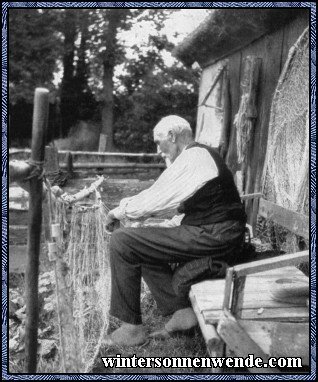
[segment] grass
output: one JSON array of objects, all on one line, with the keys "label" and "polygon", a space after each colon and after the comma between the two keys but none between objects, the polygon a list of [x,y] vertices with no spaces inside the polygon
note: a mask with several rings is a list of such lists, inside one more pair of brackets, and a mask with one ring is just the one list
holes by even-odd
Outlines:
[{"label": "grass", "polygon": [[[139,357],[205,357],[207,356],[205,343],[198,327],[190,335],[183,335],[179,334],[172,338],[164,340],[152,339],[142,346],[122,347],[119,346],[103,347],[100,350],[99,358],[96,359],[92,372],[106,374],[123,374],[127,373],[150,374],[157,373],[155,374],[209,373],[210,371],[206,369],[182,368],[167,368],[163,367],[159,368],[110,368],[106,369],[100,357],[115,356],[118,354],[124,357],[134,356]],[[147,293],[147,295],[142,298],[143,316],[144,324],[150,332],[162,328],[167,319],[161,316],[151,295]],[[112,328],[116,327],[117,323],[113,323]]]}]

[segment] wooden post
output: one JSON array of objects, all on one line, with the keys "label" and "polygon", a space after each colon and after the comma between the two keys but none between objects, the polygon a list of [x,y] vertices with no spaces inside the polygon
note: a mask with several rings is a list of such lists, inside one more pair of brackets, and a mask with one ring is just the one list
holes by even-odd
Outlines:
[{"label": "wooden post", "polygon": [[229,79],[228,71],[225,69],[223,76],[223,92],[222,96],[224,104],[223,105],[223,117],[222,130],[219,145],[220,149],[220,153],[223,159],[225,159],[228,151],[229,145],[231,126],[231,112],[232,114],[231,105],[231,99]]},{"label": "wooden post", "polygon": [[48,173],[58,173],[59,171],[59,164],[58,151],[56,147],[52,146],[45,146],[45,165],[44,163],[45,171]]},{"label": "wooden post", "polygon": [[98,151],[101,152],[105,152],[107,144],[107,134],[101,133],[100,135],[99,142],[99,146]]},{"label": "wooden post", "polygon": [[[30,179],[29,208],[28,229],[27,263],[26,264],[26,324],[25,341],[25,364],[26,372],[35,374],[37,365],[37,340],[39,308],[38,305],[38,285],[39,263],[41,232],[42,211],[43,181],[41,177],[33,175]],[[36,88],[34,99],[33,124],[32,129],[31,166],[42,168],[44,159],[45,137],[48,119],[49,97],[49,90],[42,88]]]},{"label": "wooden post", "polygon": [[68,152],[66,155],[66,161],[65,159],[67,174],[71,177],[73,177],[74,173],[73,168],[73,156],[71,152]]}]

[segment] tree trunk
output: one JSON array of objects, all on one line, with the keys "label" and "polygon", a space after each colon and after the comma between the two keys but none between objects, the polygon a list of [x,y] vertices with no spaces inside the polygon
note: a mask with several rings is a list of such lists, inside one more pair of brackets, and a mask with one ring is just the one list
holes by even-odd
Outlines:
[{"label": "tree trunk", "polygon": [[102,127],[99,144],[99,151],[112,151],[114,146],[113,139],[113,77],[113,69],[115,68],[109,66],[104,61],[103,68],[104,66],[103,85],[103,92],[104,96],[102,112]]},{"label": "tree trunk", "polygon": [[82,10],[83,13],[80,14],[79,23],[79,29],[81,36],[80,41],[80,45],[78,49],[78,59],[76,69],[76,88],[80,99],[83,93],[83,92],[88,90],[88,75],[89,71],[88,66],[86,59],[86,53],[88,36],[89,14],[86,10]]},{"label": "tree trunk", "polygon": [[103,96],[102,119],[102,126],[99,144],[99,151],[111,151],[114,149],[113,134],[113,106],[114,102],[113,91],[113,78],[114,68],[116,64],[117,42],[117,30],[120,24],[125,18],[128,12],[126,9],[112,9],[107,11],[106,16],[106,26],[104,36],[106,50],[103,57],[103,68],[104,72],[103,77]]},{"label": "tree trunk", "polygon": [[70,128],[76,122],[76,103],[74,99],[73,85],[74,73],[75,70],[74,65],[75,41],[76,37],[76,15],[79,10],[73,9],[65,9],[63,31],[64,37],[63,74],[61,89],[61,114],[62,132],[63,136],[66,136]]}]

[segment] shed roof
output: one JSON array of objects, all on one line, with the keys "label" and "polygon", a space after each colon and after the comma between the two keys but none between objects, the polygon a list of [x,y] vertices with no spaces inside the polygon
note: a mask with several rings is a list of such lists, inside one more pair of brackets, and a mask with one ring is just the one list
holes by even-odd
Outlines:
[{"label": "shed roof", "polygon": [[200,24],[198,28],[183,40],[173,51],[173,55],[187,65],[191,65],[196,61],[203,67],[208,61],[215,61],[232,53],[247,45],[267,33],[275,31],[304,12],[309,10],[305,8],[261,8],[263,9],[248,8],[232,9],[229,8],[225,9],[216,9]]}]

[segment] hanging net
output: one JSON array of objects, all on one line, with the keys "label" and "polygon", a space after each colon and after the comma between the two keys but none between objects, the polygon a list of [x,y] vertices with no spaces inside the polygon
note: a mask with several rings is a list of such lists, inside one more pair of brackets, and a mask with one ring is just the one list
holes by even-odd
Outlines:
[{"label": "hanging net", "polygon": [[108,328],[109,320],[108,316],[110,296],[110,272],[108,246],[109,246],[110,233],[106,230],[105,219],[109,209],[101,200],[99,193],[96,190],[96,199],[87,203],[79,202],[71,204],[57,198],[51,201],[53,221],[58,222],[60,230],[59,260],[56,261],[56,273],[58,312],[60,332],[60,349],[61,366],[64,372],[89,372],[97,355],[104,336]]},{"label": "hanging net", "polygon": [[[307,27],[290,51],[281,75],[273,98],[270,117],[269,130],[263,192],[267,199],[293,211],[305,214],[309,214],[309,178],[308,174],[309,164],[309,35]],[[262,232],[268,232],[278,251],[291,252],[299,250],[299,238],[269,223],[270,227]]]}]

